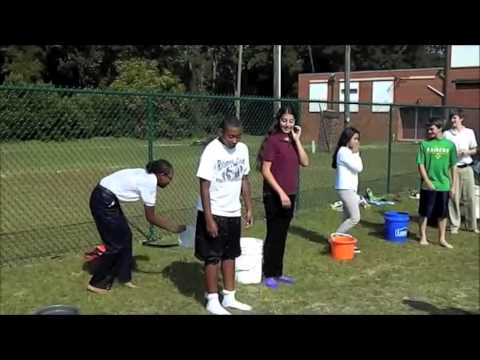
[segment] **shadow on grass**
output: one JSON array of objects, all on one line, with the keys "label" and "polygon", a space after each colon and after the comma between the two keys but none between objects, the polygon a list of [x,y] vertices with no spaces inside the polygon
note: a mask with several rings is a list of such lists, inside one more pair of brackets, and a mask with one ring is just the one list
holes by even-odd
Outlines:
[{"label": "shadow on grass", "polygon": [[[96,258],[96,259],[89,261],[85,261],[82,266],[82,270],[92,275],[96,269],[98,267],[100,258]],[[140,270],[138,267],[138,265],[137,261],[147,261],[151,258],[150,257],[145,255],[135,255],[132,259],[132,271],[144,273],[152,273],[152,272]],[[159,273],[161,272],[156,272]]]},{"label": "shadow on grass", "polygon": [[138,261],[142,262],[143,261],[149,261],[151,257],[144,255],[135,255],[134,257],[133,255],[132,266],[132,271],[135,272],[146,274],[160,274],[163,272],[161,271],[155,271],[145,270],[144,268],[140,268],[138,262]]},{"label": "shadow on grass", "polygon": [[328,238],[323,235],[318,233],[319,232],[312,231],[295,225],[291,225],[289,229],[289,232],[293,234],[301,237],[313,242],[318,243],[322,243],[328,245]]},{"label": "shadow on grass", "polygon": [[[384,225],[383,223],[379,223],[371,222],[363,219],[360,221],[360,225],[366,228],[374,230],[370,232],[369,231],[368,235],[379,238],[380,239],[385,240],[384,235]],[[411,219],[408,234],[408,239],[411,240],[419,242],[418,237],[416,233],[411,231],[412,222],[414,224],[415,224]],[[416,216],[412,216],[413,219]]]},{"label": "shadow on grass", "polygon": [[162,275],[173,283],[184,296],[188,297],[192,297],[201,304],[204,305],[204,285],[203,268],[202,264],[195,262],[188,262],[176,261],[162,270]]},{"label": "shadow on grass", "polygon": [[429,303],[422,301],[407,299],[403,299],[402,303],[409,306],[414,309],[426,312],[432,315],[473,315],[479,313],[464,310],[459,308],[450,307],[442,309],[435,306]]},{"label": "shadow on grass", "polygon": [[373,230],[374,231],[369,232],[368,235],[379,238],[383,240],[384,236],[384,224],[371,222],[363,219],[360,220],[360,225],[366,228]]},{"label": "shadow on grass", "polygon": [[289,228],[289,233],[291,233],[298,236],[315,243],[325,244],[321,251],[321,254],[328,254],[330,253],[330,249],[329,245],[328,238],[323,235],[318,233],[319,232],[312,231],[295,225],[291,225]]}]

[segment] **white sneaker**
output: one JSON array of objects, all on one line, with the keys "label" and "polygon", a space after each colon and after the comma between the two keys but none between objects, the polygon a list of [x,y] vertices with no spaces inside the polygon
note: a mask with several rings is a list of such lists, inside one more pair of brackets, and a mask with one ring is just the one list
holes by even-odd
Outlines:
[{"label": "white sneaker", "polygon": [[234,298],[227,298],[225,297],[222,302],[222,306],[232,308],[244,311],[251,311],[252,309],[253,308],[249,305],[242,303],[238,301]]},{"label": "white sneaker", "polygon": [[209,300],[206,306],[206,310],[210,313],[216,315],[231,315],[231,313],[226,310],[220,303],[218,300]]},{"label": "white sneaker", "polygon": [[206,310],[210,313],[216,315],[231,315],[231,313],[226,310],[219,302],[218,293],[214,293],[210,294],[206,294],[206,301],[207,299]]}]

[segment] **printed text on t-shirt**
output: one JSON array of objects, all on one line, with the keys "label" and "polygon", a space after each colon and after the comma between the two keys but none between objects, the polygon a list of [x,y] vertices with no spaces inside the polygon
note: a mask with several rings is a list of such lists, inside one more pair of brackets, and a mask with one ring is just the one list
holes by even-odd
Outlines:
[{"label": "printed text on t-shirt", "polygon": [[218,160],[216,166],[216,170],[218,173],[216,180],[218,182],[227,182],[240,181],[244,173],[245,165],[245,159],[233,159],[231,160],[225,160],[227,161]]}]

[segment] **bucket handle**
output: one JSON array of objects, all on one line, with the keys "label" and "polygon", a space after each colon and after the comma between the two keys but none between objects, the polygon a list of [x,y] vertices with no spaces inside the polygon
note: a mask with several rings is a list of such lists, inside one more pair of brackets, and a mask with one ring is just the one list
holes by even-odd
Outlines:
[{"label": "bucket handle", "polygon": [[336,232],[335,233],[331,233],[328,239],[328,242],[332,241],[330,239],[334,236],[332,235],[337,235],[350,237],[354,238],[353,237],[351,234]]}]

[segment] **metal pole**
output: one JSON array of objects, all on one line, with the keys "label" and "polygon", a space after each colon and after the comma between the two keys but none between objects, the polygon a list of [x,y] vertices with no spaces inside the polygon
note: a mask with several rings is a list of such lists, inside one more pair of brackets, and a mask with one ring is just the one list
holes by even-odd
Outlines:
[{"label": "metal pole", "polygon": [[312,73],[315,73],[315,69],[313,59],[313,55],[311,45],[308,45],[308,49],[309,55],[311,66]]},{"label": "metal pole", "polygon": [[[274,45],[273,51],[274,65],[274,98],[281,98],[281,45]],[[274,104],[274,113],[277,113],[281,106],[280,102],[276,101]]]},{"label": "metal pole", "polygon": [[444,71],[444,88],[443,86],[444,94],[442,104],[444,106],[448,105],[448,87],[449,71],[450,67],[451,49],[451,45],[447,45],[447,50],[445,58]]},{"label": "metal pole", "polygon": [[348,125],[350,122],[350,109],[349,105],[350,99],[350,49],[351,51],[350,45],[346,45],[345,48],[345,71],[344,94],[344,100],[345,106],[344,104],[345,109],[344,110],[345,112],[344,117],[345,121],[345,125]]},{"label": "metal pole", "polygon": [[415,107],[414,124],[414,137],[416,141],[418,138],[418,109],[419,108]]},{"label": "metal pole", "polygon": [[[148,96],[146,99],[147,121],[147,130],[148,152],[148,160],[149,162],[153,160],[153,152],[154,130],[154,102],[152,96]],[[148,237],[148,241],[152,241],[155,236],[155,231],[154,226],[150,224],[149,227]]]},{"label": "metal pole", "polygon": [[389,105],[389,125],[388,140],[387,171],[387,178],[386,191],[388,195],[390,193],[391,181],[391,172],[392,143],[393,133],[392,129],[393,117],[392,110],[393,112],[393,106]]},{"label": "metal pole", "polygon": [[444,94],[443,100],[442,103],[444,107],[445,105],[444,112],[444,117],[447,121],[448,117],[449,110],[446,106],[450,105],[449,104],[448,100],[448,96],[449,88],[448,90],[449,78],[450,67],[451,55],[451,49],[452,45],[447,45],[447,49],[445,61],[444,74],[444,88],[443,86]]},{"label": "metal pole", "polygon": [[[301,200],[301,190],[300,192],[301,186],[301,178],[300,169],[298,169],[297,186],[297,194],[295,202],[294,217],[295,217],[298,210],[300,209],[301,203],[300,198]],[[303,104],[299,102],[297,102],[297,110],[298,108],[296,123],[301,126],[302,126],[302,108]]]},{"label": "metal pole", "polygon": [[[241,85],[242,65],[243,49],[243,45],[239,45],[238,54],[237,76],[236,97],[240,97],[241,95]],[[236,100],[236,116],[239,120],[240,118],[240,100]]]}]

